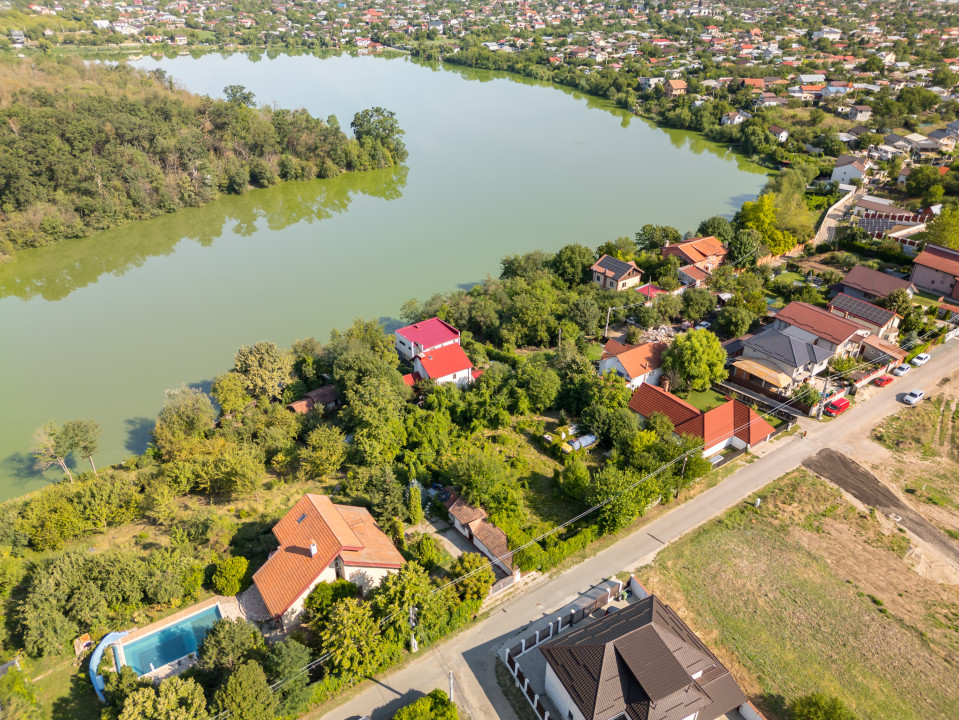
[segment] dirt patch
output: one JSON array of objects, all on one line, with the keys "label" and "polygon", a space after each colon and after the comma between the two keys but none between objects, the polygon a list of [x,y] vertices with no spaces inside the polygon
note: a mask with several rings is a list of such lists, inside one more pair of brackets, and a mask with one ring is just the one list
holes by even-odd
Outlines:
[{"label": "dirt patch", "polygon": [[804,461],[803,466],[820,476],[834,483],[862,503],[881,512],[906,528],[937,551],[952,564],[959,569],[959,547],[946,535],[914,510],[903,500],[881,482],[876,476],[848,457],[834,450],[826,448]]}]

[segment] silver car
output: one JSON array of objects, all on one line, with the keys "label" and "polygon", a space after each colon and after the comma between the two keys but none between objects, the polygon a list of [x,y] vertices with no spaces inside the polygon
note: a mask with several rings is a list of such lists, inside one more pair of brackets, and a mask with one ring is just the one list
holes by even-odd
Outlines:
[{"label": "silver car", "polygon": [[916,356],[911,362],[912,366],[919,367],[927,363],[931,358],[929,354],[925,353],[921,353]]},{"label": "silver car", "polygon": [[901,377],[907,374],[911,369],[911,365],[901,364],[892,371],[893,375]]},{"label": "silver car", "polygon": [[920,390],[913,390],[904,396],[903,401],[904,402],[909,405],[916,405],[923,399],[924,395],[924,391]]}]

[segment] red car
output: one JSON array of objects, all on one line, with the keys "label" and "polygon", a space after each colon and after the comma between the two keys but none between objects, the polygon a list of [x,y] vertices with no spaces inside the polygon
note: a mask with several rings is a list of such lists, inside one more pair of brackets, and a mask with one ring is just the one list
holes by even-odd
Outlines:
[{"label": "red car", "polygon": [[893,382],[893,378],[889,375],[885,375],[875,380],[875,385],[880,387],[884,387]]}]

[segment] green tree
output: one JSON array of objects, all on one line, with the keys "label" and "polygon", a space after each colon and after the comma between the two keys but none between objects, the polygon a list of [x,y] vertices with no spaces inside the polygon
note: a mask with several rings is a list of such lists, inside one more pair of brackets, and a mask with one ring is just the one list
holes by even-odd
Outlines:
[{"label": "green tree", "polygon": [[796,245],[796,238],[778,227],[778,212],[774,195],[766,192],[755,201],[745,201],[737,215],[737,222],[741,229],[754,229],[760,234],[762,241],[774,255],[781,255]]},{"label": "green tree", "polygon": [[656,251],[669,244],[680,242],[683,239],[681,233],[675,228],[671,226],[662,226],[647,224],[642,227],[635,235],[635,243],[637,248],[640,252],[651,251]]},{"label": "green tree", "polygon": [[728,261],[736,268],[744,268],[755,267],[760,251],[760,246],[762,238],[759,232],[753,229],[742,229],[737,232],[729,245]]},{"label": "green tree", "polygon": [[412,482],[407,489],[407,515],[410,526],[420,525],[424,518],[424,514],[422,504],[422,497],[420,485],[416,482]]},{"label": "green tree", "polygon": [[156,687],[150,686],[135,691],[126,698],[118,720],[206,720],[208,716],[205,697],[201,688],[192,678],[188,679],[174,677],[164,680]]},{"label": "green tree", "polygon": [[54,465],[58,465],[72,483],[74,479],[67,462],[75,447],[74,440],[65,427],[61,427],[51,420],[36,430],[34,434],[34,445],[31,451],[35,460],[35,468],[43,472]]},{"label": "green tree", "polygon": [[165,402],[157,418],[153,433],[155,443],[166,461],[173,459],[193,440],[204,437],[213,427],[217,415],[209,397],[198,389],[184,386],[178,389],[167,390]]},{"label": "green tree", "polygon": [[941,183],[941,177],[938,169],[929,165],[918,165],[912,167],[905,184],[906,192],[912,197],[917,197],[922,196],[930,190],[933,186]]},{"label": "green tree", "polygon": [[263,646],[263,637],[259,630],[253,625],[244,620],[221,619],[214,623],[200,645],[198,651],[198,668],[217,683],[228,674],[243,660]]},{"label": "green tree", "polygon": [[580,244],[570,244],[561,248],[553,257],[549,264],[552,271],[570,287],[574,287],[588,281],[590,268],[596,259],[592,250]]},{"label": "green tree", "polygon": [[732,241],[734,232],[732,225],[729,220],[724,217],[717,215],[702,221],[698,227],[697,232],[697,236],[714,236],[726,246]]},{"label": "green tree", "polygon": [[305,442],[305,448],[300,454],[301,472],[307,479],[319,479],[337,473],[342,465],[346,454],[345,435],[332,424],[324,422],[308,433]]},{"label": "green tree", "polygon": [[682,296],[682,313],[685,318],[691,322],[696,323],[715,310],[716,304],[716,298],[707,290],[700,288],[693,288],[685,291]]},{"label": "green tree", "polygon": [[99,439],[101,432],[100,425],[94,420],[73,420],[65,423],[62,432],[69,438],[73,450],[82,458],[89,462],[98,480],[99,475],[92,456],[97,452]]},{"label": "green tree", "polygon": [[429,571],[433,570],[442,557],[440,547],[438,542],[432,535],[421,533],[415,533],[407,544],[408,550],[416,561],[419,564]]},{"label": "green tree", "polygon": [[959,207],[951,206],[945,206],[941,211],[939,215],[927,225],[926,241],[930,243],[953,249],[959,249]]},{"label": "green tree", "polygon": [[755,320],[756,316],[746,308],[742,307],[727,305],[719,313],[717,319],[717,325],[722,332],[731,337],[739,337],[747,333]]},{"label": "green tree", "polygon": [[225,596],[234,596],[240,593],[241,583],[248,569],[248,560],[243,556],[225,558],[217,563],[212,579],[212,586],[215,593]]},{"label": "green tree", "polygon": [[863,71],[869,73],[875,73],[882,72],[884,68],[883,60],[877,55],[873,54],[866,58],[866,59],[860,66]]},{"label": "green tree", "polygon": [[593,475],[592,483],[587,492],[586,503],[590,505],[606,503],[599,511],[598,523],[604,533],[613,533],[626,527],[639,515],[644,508],[639,493],[629,487],[635,482],[633,477],[612,465],[608,465]]},{"label": "green tree", "polygon": [[398,572],[387,575],[380,584],[372,603],[375,615],[381,620],[380,628],[383,635],[392,640],[406,640],[410,631],[409,621],[411,608],[415,608],[417,626],[428,631],[435,628],[443,620],[439,616],[444,609],[439,606],[443,596],[436,594],[428,572],[416,562],[408,562]]},{"label": "green tree", "polygon": [[495,575],[487,558],[478,553],[466,552],[455,560],[450,569],[451,580],[455,582],[455,590],[464,601],[473,600],[484,600],[488,595],[490,589],[495,581]]},{"label": "green tree", "polygon": [[398,518],[403,521],[406,517],[406,509],[403,496],[403,488],[397,480],[391,467],[383,465],[374,469],[370,479],[371,485],[370,495],[373,502],[373,513],[379,522],[385,523],[392,518]]},{"label": "green tree", "polygon": [[789,720],[856,720],[856,715],[847,708],[842,701],[835,697],[828,696],[817,692],[798,698],[789,704],[788,715]]},{"label": "green tree", "polygon": [[686,386],[694,390],[707,390],[712,383],[725,380],[728,375],[725,366],[727,355],[715,334],[707,330],[691,330],[676,337],[672,345],[664,351],[662,356],[663,366],[666,370],[673,370],[677,372]]},{"label": "green tree", "polygon": [[244,410],[252,400],[246,390],[246,379],[239,372],[231,371],[218,376],[214,381],[211,388],[211,394],[213,398],[220,406],[223,415],[234,415]]},{"label": "green tree", "polygon": [[237,351],[235,358],[234,371],[244,378],[247,389],[254,398],[276,399],[280,397],[283,389],[291,381],[292,357],[289,352],[281,350],[273,342],[261,341],[252,346],[243,346]]},{"label": "green tree", "polygon": [[243,85],[233,84],[223,88],[224,95],[229,103],[243,106],[252,107],[255,101],[255,96],[253,92],[247,90]]},{"label": "green tree", "polygon": [[273,720],[276,707],[276,700],[270,688],[262,666],[255,661],[249,660],[239,665],[216,691],[213,704],[216,712],[220,714],[225,713],[230,717],[248,720]]},{"label": "green tree", "polygon": [[356,598],[359,594],[360,589],[357,585],[344,579],[339,579],[331,583],[322,581],[316,585],[307,597],[304,603],[304,608],[309,614],[309,618],[315,629],[321,624],[332,605],[340,600],[350,598]]},{"label": "green tree", "polygon": [[6,720],[43,720],[46,716],[34,685],[27,675],[18,667],[10,667],[0,679],[0,706],[3,712],[2,717]]},{"label": "green tree", "polygon": [[382,635],[368,605],[352,598],[337,601],[331,607],[326,620],[319,634],[321,647],[330,654],[330,670],[339,675],[350,678],[362,677],[375,671],[379,664],[382,647]]},{"label": "green tree", "polygon": [[263,662],[263,667],[268,681],[271,685],[281,683],[274,691],[278,714],[296,716],[306,709],[311,695],[309,688],[309,672],[303,670],[311,662],[310,649],[291,638],[273,644],[267,652]]},{"label": "green tree", "polygon": [[885,308],[896,313],[901,316],[905,316],[913,307],[912,299],[909,293],[903,288],[896,288],[880,301],[880,305]]},{"label": "green tree", "polygon": [[459,720],[459,715],[456,706],[442,690],[438,689],[402,708],[393,716],[393,720]]}]

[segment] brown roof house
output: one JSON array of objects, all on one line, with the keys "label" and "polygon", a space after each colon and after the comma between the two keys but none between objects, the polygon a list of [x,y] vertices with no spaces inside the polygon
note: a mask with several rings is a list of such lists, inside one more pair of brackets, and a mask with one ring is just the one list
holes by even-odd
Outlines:
[{"label": "brown roof house", "polygon": [[871,332],[862,326],[852,321],[838,316],[808,303],[793,301],[776,314],[772,327],[783,333],[828,350],[835,355],[847,356],[854,350],[858,352],[861,340]]},{"label": "brown roof house", "polygon": [[954,300],[959,300],[959,251],[928,243],[923,250],[914,260],[911,281],[917,286]]},{"label": "brown roof house", "polygon": [[386,575],[397,570],[406,563],[402,556],[365,508],[334,504],[326,495],[306,494],[272,529],[280,545],[253,577],[253,581],[271,615],[287,629],[295,625],[302,611],[305,599],[317,584],[343,578],[359,585],[364,593],[379,584]]},{"label": "brown roof house", "polygon": [[851,269],[837,285],[840,291],[852,297],[868,301],[886,298],[893,291],[900,288],[905,290],[911,297],[916,291],[915,285],[910,281],[860,265],[857,265]]},{"label": "brown roof house", "polygon": [[559,635],[538,648],[546,660],[545,677],[546,693],[559,713],[557,720],[715,720],[747,704],[747,700],[727,669],[670,607],[665,605],[653,594],[635,603],[588,624]]},{"label": "brown roof house", "polygon": [[677,79],[671,79],[663,82],[664,94],[668,97],[674,97],[686,94],[688,87],[685,81]]},{"label": "brown roof house", "polygon": [[609,372],[613,372],[623,378],[631,389],[637,387],[645,382],[657,384],[662,373],[661,355],[664,349],[669,346],[665,343],[647,343],[639,345],[625,345],[613,340],[609,340],[604,347],[604,351],[599,363],[599,374],[603,375]]},{"label": "brown roof house", "polygon": [[604,253],[591,268],[593,281],[606,289],[621,291],[628,289],[639,284],[641,280],[641,272],[634,262],[621,260]]},{"label": "brown roof house", "polygon": [[465,537],[500,570],[508,576],[512,575],[516,581],[520,579],[520,571],[513,562],[513,555],[509,549],[506,533],[488,521],[485,509],[475,507],[466,502],[452,487],[444,488],[451,495],[444,503],[455,528]]},{"label": "brown roof house", "polygon": [[850,320],[870,330],[872,334],[876,335],[889,342],[894,342],[898,336],[901,317],[894,312],[857,298],[852,297],[843,293],[839,293],[829,302],[828,309],[833,314]]},{"label": "brown roof house", "polygon": [[713,236],[693,238],[664,246],[662,250],[662,257],[677,256],[686,265],[691,265],[705,271],[710,272],[723,263],[727,254],[727,250],[717,238]]},{"label": "brown roof house", "polygon": [[341,399],[338,391],[335,385],[327,385],[320,388],[315,389],[309,392],[301,399],[289,404],[287,408],[299,414],[305,414],[317,406],[321,407],[326,411],[331,411],[338,408],[341,404]]}]

